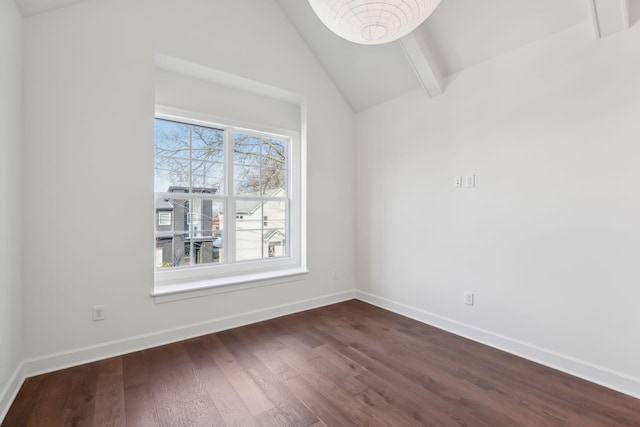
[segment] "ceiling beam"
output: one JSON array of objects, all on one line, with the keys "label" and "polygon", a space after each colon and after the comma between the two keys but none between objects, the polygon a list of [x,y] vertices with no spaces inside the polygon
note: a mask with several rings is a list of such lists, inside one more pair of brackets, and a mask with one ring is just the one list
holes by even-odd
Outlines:
[{"label": "ceiling beam", "polygon": [[629,28],[629,0],[588,0],[593,20],[596,38],[599,39]]},{"label": "ceiling beam", "polygon": [[435,60],[431,54],[429,47],[423,37],[416,33],[417,30],[400,39],[400,44],[420,82],[431,98],[444,93],[444,82]]}]

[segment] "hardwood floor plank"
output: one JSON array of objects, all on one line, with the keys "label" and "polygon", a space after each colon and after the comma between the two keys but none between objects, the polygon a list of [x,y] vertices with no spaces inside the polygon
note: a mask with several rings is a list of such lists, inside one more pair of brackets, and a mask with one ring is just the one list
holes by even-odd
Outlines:
[{"label": "hardwood floor plank", "polygon": [[188,364],[191,360],[182,342],[160,346],[142,351],[144,359],[144,363],[148,366],[149,375],[153,376],[156,371],[162,371],[170,369],[173,366],[179,364]]},{"label": "hardwood floor plank", "polygon": [[192,350],[189,353],[193,358],[198,375],[204,387],[209,394],[226,426],[249,427],[256,425],[254,418],[238,395],[236,391],[222,371],[214,361],[212,355],[211,350],[206,348],[202,342],[186,344],[186,346]]},{"label": "hardwood floor plank", "polygon": [[209,396],[203,396],[192,400],[184,402],[173,401],[158,408],[158,416],[161,426],[171,427],[180,426],[224,426],[225,424]]},{"label": "hardwood floor plank", "polygon": [[[459,407],[451,408],[447,400],[442,401],[437,397],[406,380],[383,365],[377,366],[375,361],[371,361],[367,372],[358,376],[358,379],[374,391],[388,403],[408,414],[422,425],[438,427],[465,425],[465,417],[462,413],[463,408]],[[486,421],[478,417],[475,425],[482,426],[492,426],[492,421]],[[513,425],[508,423],[503,425]]]},{"label": "hardwood floor plank", "polygon": [[41,394],[43,389],[43,385],[48,376],[40,375],[31,378],[27,378],[18,393],[13,404],[2,423],[1,426],[38,425],[34,422],[31,422],[32,414],[37,406]]},{"label": "hardwood floor plank", "polygon": [[261,427],[283,427],[294,426],[297,424],[291,424],[285,415],[276,407],[272,409],[267,411],[257,416],[255,420],[257,425]]},{"label": "hardwood floor plank", "polygon": [[278,339],[281,333],[272,321],[266,321],[255,324],[249,325],[239,328],[233,330],[235,335],[252,351],[265,347],[277,349],[281,349],[287,346]]},{"label": "hardwood floor plank", "polygon": [[98,377],[96,395],[96,400],[93,425],[104,427],[121,427],[126,425],[125,412],[123,371],[122,358],[112,358],[98,362]]},{"label": "hardwood floor plank", "polygon": [[303,427],[366,426],[403,427],[407,426],[566,427],[640,426],[640,400],[625,395],[358,301],[341,303],[75,367],[27,379],[2,423],[2,427],[44,426],[48,427],[73,426],[288,426]]},{"label": "hardwood floor plank", "polygon": [[278,350],[265,349],[255,350],[254,355],[273,373],[282,381],[286,381],[299,375],[296,371],[289,366],[277,353]]},{"label": "hardwood floor plank", "polygon": [[170,405],[174,402],[187,402],[205,393],[196,384],[197,381],[193,365],[186,363],[177,363],[169,369],[155,370],[148,383],[152,391],[153,397],[158,408],[168,405]]},{"label": "hardwood floor plank", "polygon": [[337,387],[352,395],[363,392],[367,387],[357,379],[357,373],[346,371],[327,357],[328,353],[326,353],[310,360],[311,364],[316,371],[320,373]]},{"label": "hardwood floor plank", "polygon": [[127,426],[143,426],[148,427],[160,426],[160,422],[158,418],[158,412],[152,394],[151,390],[146,383],[138,383],[125,388],[125,417]]},{"label": "hardwood floor plank", "polygon": [[215,362],[220,368],[253,416],[255,416],[263,412],[274,408],[274,404],[266,397],[260,388],[253,380],[243,369],[231,353],[220,340],[217,335],[212,335],[211,339],[216,345],[213,351],[212,356]]},{"label": "hardwood floor plank", "polygon": [[370,388],[366,388],[363,392],[353,396],[367,406],[371,408],[376,418],[380,421],[381,425],[390,426],[422,426],[427,425],[415,418],[409,413],[399,409],[393,404],[389,402],[378,393]]},{"label": "hardwood floor plank", "polygon": [[199,371],[209,393],[225,424],[229,426],[245,427],[250,427],[256,425],[254,417],[246,406],[224,374],[217,365],[213,364],[210,367],[203,368]]},{"label": "hardwood floor plank", "polygon": [[303,377],[298,376],[287,381],[286,384],[312,412],[317,417],[325,424],[332,427],[352,427],[355,423],[343,413],[342,408],[336,406],[314,388],[307,383]]},{"label": "hardwood floor plank", "polygon": [[23,425],[36,426],[66,425],[91,426],[95,401],[96,381],[97,381],[96,366],[89,364],[62,370],[45,375],[40,394],[28,423]]},{"label": "hardwood floor plank", "polygon": [[344,346],[336,348],[326,344],[315,348],[314,347],[313,353],[331,362],[332,366],[344,375],[354,376],[362,373],[366,370],[361,366],[357,364],[352,360],[344,356],[343,350],[347,347]]},{"label": "hardwood floor plank", "polygon": [[307,426],[317,422],[317,418],[300,402],[273,372],[256,357],[254,353],[245,351],[245,343],[239,340],[234,331],[228,331],[230,332],[218,334],[220,338],[236,358],[246,372],[252,377],[253,381],[257,384],[272,403],[278,408],[278,412],[287,420],[290,425],[297,426]]},{"label": "hardwood floor plank", "polygon": [[348,345],[348,344],[339,340],[335,337],[325,332],[317,327],[317,324],[323,323],[319,321],[311,325],[306,331],[309,334],[315,337],[323,342],[325,347],[326,346],[340,350]]},{"label": "hardwood floor plank", "polygon": [[[162,351],[145,351],[151,367],[150,371],[151,376],[148,382],[158,415],[158,419],[161,425],[173,426],[190,425],[224,425],[222,418],[215,405],[210,395],[205,389],[198,375],[195,367],[185,346],[189,341],[162,347]],[[163,358],[168,357],[169,361]],[[169,362],[173,360],[173,365]]]},{"label": "hardwood floor plank", "polygon": [[150,376],[149,369],[149,365],[146,360],[146,354],[144,351],[140,351],[121,356],[123,369],[123,384],[125,388],[140,384],[144,384],[148,381]]},{"label": "hardwood floor plank", "polygon": [[342,413],[352,420],[352,425],[376,425],[372,415],[362,403],[352,398],[350,394],[345,390],[341,389],[339,385],[335,383],[320,370],[315,365],[316,359],[307,360],[296,351],[289,349],[284,349],[279,352],[283,359],[301,374],[299,375],[330,403],[340,408]]}]

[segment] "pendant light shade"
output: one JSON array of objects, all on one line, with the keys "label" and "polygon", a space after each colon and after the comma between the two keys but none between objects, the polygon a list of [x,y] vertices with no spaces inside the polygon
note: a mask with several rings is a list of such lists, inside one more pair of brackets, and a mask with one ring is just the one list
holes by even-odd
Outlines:
[{"label": "pendant light shade", "polygon": [[312,8],[321,21],[332,31],[341,37],[352,42],[362,44],[381,44],[393,41],[402,37],[411,32],[429,16],[440,2],[440,0],[308,0]]}]

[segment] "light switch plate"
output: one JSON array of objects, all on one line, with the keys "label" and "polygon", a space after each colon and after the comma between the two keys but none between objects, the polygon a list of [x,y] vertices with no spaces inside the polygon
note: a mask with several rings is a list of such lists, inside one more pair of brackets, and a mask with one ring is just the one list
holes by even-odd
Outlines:
[{"label": "light switch plate", "polygon": [[475,186],[475,175],[470,175],[465,177],[466,181],[466,187],[469,188],[474,188]]},{"label": "light switch plate", "polygon": [[464,292],[464,301],[466,305],[474,305],[474,296],[473,292]]}]

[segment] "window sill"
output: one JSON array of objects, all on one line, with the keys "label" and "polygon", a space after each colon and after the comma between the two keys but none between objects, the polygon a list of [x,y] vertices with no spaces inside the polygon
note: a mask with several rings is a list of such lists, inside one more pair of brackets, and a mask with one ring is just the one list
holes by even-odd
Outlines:
[{"label": "window sill", "polygon": [[253,288],[303,280],[308,271],[304,268],[299,267],[274,271],[248,274],[217,278],[205,279],[165,285],[156,285],[152,294],[155,299],[155,303],[162,303],[193,298],[229,292],[233,292]]}]

